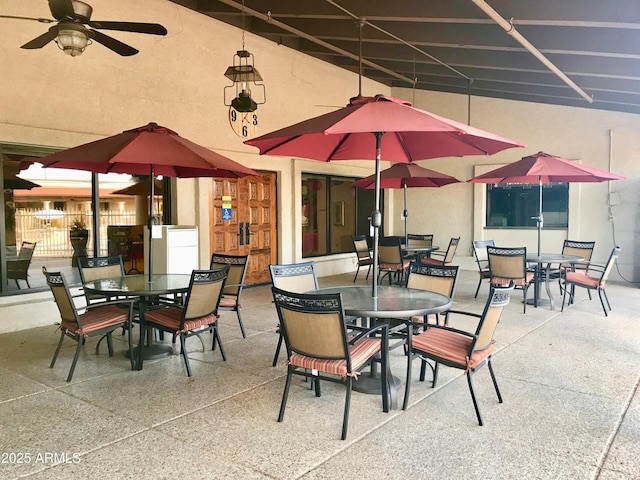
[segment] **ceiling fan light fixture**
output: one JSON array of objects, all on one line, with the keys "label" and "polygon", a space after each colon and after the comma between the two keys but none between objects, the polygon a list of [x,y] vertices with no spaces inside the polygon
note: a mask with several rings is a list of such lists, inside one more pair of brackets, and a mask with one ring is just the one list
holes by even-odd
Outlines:
[{"label": "ceiling fan light fixture", "polygon": [[89,35],[83,30],[75,28],[60,28],[57,35],[56,42],[59,48],[69,55],[73,57],[81,55],[89,43]]}]

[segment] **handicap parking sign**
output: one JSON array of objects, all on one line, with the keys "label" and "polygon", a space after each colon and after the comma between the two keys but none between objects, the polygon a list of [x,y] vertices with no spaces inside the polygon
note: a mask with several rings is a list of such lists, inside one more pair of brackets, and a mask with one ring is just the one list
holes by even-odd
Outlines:
[{"label": "handicap parking sign", "polygon": [[222,220],[232,220],[232,209],[230,208],[223,208],[222,211]]}]

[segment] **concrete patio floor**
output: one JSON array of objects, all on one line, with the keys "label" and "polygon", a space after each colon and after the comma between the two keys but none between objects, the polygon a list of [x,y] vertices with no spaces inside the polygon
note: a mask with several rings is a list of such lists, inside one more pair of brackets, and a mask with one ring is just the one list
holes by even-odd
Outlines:
[{"label": "concrete patio floor", "polygon": [[[65,382],[75,347],[67,340],[53,369],[48,368],[59,334],[54,325],[0,335],[0,478],[44,479],[332,479],[572,479],[628,480],[640,478],[640,329],[638,323],[640,288],[626,284],[610,284],[607,289],[614,310],[605,318],[597,298],[589,301],[585,291],[578,291],[576,304],[565,311],[529,307],[523,315],[520,290],[515,293],[497,329],[494,367],[505,403],[498,404],[486,367],[473,376],[485,425],[478,426],[463,372],[442,366],[437,387],[418,381],[419,368],[415,365],[409,409],[382,413],[380,397],[353,393],[348,439],[340,441],[344,394],[343,386],[323,383],[322,398],[316,398],[302,380],[294,380],[283,423],[276,421],[285,378],[285,365],[270,366],[277,341],[277,320],[268,286],[245,289],[243,319],[249,337],[243,341],[234,312],[222,313],[220,332],[228,361],[223,362],[218,351],[202,351],[198,339],[190,339],[190,355],[194,376],[187,377],[181,356],[146,362],[142,372],[132,372],[124,355],[126,340],[118,336],[115,356],[95,355],[95,339],[90,339],[80,359],[72,383]],[[489,289],[484,284],[478,299],[473,299],[478,273],[462,270],[453,308],[480,312]],[[400,396],[404,394],[406,360],[400,348],[391,352],[391,371],[402,380]],[[319,279],[321,286],[352,285],[352,273]]]}]

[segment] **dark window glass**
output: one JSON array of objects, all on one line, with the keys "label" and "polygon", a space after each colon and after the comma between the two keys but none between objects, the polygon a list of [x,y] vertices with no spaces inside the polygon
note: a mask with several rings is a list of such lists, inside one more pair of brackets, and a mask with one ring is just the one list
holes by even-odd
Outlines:
[{"label": "dark window glass", "polygon": [[302,174],[302,219],[301,224],[303,257],[310,257],[314,256],[349,252],[353,250],[351,236],[355,234],[368,234],[368,217],[371,213],[374,195],[374,191],[351,187],[351,183],[357,178]]},{"label": "dark window glass", "polygon": [[[493,185],[489,184],[487,188],[487,196],[486,227],[537,227],[536,219],[531,217],[537,217],[539,206],[539,185],[503,184]],[[543,186],[543,204],[544,228],[566,228],[568,224],[568,183],[556,183]]]}]

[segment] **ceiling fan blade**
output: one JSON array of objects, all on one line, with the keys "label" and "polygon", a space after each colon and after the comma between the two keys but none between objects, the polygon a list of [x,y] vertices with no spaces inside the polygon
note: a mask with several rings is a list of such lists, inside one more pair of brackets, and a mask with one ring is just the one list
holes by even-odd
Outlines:
[{"label": "ceiling fan blade", "polygon": [[56,38],[58,31],[58,25],[52,27],[45,33],[39,36],[27,43],[20,47],[26,49],[38,49],[44,47],[48,43]]},{"label": "ceiling fan blade", "polygon": [[92,38],[97,42],[101,44],[122,56],[131,56],[137,54],[139,51],[136,49],[96,30],[88,29],[89,35]]},{"label": "ceiling fan blade", "polygon": [[91,21],[87,23],[92,28],[112,30],[158,35],[166,35],[167,31],[165,27],[159,24],[155,23],[120,22],[108,21]]},{"label": "ceiling fan blade", "polygon": [[68,19],[73,18],[75,14],[73,6],[72,0],[48,0],[50,10],[54,18],[58,20]]}]

